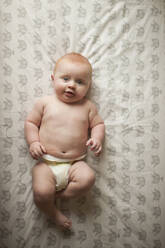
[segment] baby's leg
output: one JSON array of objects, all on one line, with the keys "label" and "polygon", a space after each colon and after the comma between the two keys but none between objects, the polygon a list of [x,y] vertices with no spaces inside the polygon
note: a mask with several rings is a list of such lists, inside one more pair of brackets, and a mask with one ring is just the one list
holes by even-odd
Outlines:
[{"label": "baby's leg", "polygon": [[55,223],[63,227],[64,228],[70,228],[71,226],[71,221],[67,218],[56,208],[55,203],[55,178],[50,168],[44,163],[38,163],[33,167],[32,174],[32,181],[33,187],[34,201],[38,208],[46,214],[52,219],[56,222]]},{"label": "baby's leg", "polygon": [[83,195],[92,187],[95,181],[95,175],[92,169],[83,161],[76,161],[71,167],[69,171],[69,183],[66,189],[58,193],[57,192],[57,197],[64,198],[69,198],[78,196]]}]

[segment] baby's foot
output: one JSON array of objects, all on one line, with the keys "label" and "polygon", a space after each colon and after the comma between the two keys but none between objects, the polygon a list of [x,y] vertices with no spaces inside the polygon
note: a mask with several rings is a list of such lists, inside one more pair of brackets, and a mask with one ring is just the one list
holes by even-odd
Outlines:
[{"label": "baby's foot", "polygon": [[61,211],[60,211],[57,209],[56,209],[54,217],[55,223],[63,229],[71,229],[72,223],[68,218],[61,213]]}]

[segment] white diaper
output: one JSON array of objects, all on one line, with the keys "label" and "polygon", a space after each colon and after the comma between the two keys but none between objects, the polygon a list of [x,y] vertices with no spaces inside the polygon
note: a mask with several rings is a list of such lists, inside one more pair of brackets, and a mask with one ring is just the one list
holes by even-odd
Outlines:
[{"label": "white diaper", "polygon": [[77,158],[73,160],[74,159],[61,159],[48,154],[46,154],[42,156],[42,158],[44,161],[52,171],[55,177],[56,181],[56,191],[59,191],[65,188],[66,188],[67,184],[68,184],[69,170],[73,162],[83,159],[86,155],[86,154]]}]

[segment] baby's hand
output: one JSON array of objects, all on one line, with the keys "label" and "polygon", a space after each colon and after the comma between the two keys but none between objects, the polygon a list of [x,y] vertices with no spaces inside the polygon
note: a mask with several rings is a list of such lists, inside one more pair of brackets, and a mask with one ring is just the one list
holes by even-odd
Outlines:
[{"label": "baby's hand", "polygon": [[45,153],[46,153],[46,149],[45,148],[39,141],[34,141],[36,142],[33,142],[30,146],[29,150],[31,155],[34,159],[38,159],[40,157]]},{"label": "baby's hand", "polygon": [[102,148],[102,146],[101,142],[94,138],[91,138],[87,141],[86,146],[90,146],[91,150],[93,151],[96,156],[99,156],[101,152]]}]

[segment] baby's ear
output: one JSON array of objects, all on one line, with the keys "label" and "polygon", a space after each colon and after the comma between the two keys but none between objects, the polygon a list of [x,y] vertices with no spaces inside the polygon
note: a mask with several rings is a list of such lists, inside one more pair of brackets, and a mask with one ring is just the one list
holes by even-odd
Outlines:
[{"label": "baby's ear", "polygon": [[51,74],[51,78],[54,82],[54,76],[55,75]]}]

